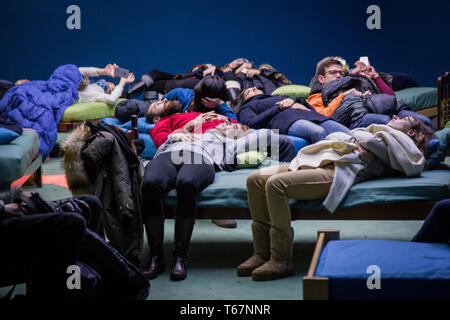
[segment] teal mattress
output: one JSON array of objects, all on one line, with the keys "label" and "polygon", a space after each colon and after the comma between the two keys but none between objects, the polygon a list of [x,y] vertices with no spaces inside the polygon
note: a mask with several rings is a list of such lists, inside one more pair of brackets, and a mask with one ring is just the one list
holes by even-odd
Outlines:
[{"label": "teal mattress", "polygon": [[0,184],[10,183],[23,175],[32,162],[39,150],[40,143],[38,134],[33,129],[23,129],[23,134],[7,144],[0,145]]},{"label": "teal mattress", "polygon": [[417,111],[432,107],[437,105],[437,88],[431,87],[416,87],[414,88],[409,88],[401,90],[395,92],[397,99],[401,100],[410,107],[413,111]]},{"label": "teal mattress", "polygon": [[[388,178],[364,182],[353,186],[339,208],[345,208],[363,205],[364,204],[379,204],[395,202],[412,201],[433,201],[450,197],[450,170],[432,170],[424,173],[421,177],[411,178]],[[247,176],[255,169],[240,169],[233,172],[221,172],[217,173],[214,183],[201,192],[199,199],[198,207],[211,208],[248,208],[246,185]],[[291,199],[292,208],[307,209],[324,209],[321,204],[323,200],[305,201],[299,201]],[[176,191],[172,190],[168,195],[166,202],[170,206],[176,205]],[[278,163],[267,160],[263,162],[262,166],[267,166]]]}]

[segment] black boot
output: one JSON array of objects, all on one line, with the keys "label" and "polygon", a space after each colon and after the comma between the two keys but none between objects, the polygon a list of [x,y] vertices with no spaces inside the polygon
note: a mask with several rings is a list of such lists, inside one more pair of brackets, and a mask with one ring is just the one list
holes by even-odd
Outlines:
[{"label": "black boot", "polygon": [[163,256],[164,225],[164,217],[151,216],[147,218],[145,225],[147,236],[148,241],[150,249],[150,259],[148,265],[143,272],[147,279],[153,279],[165,271],[165,266]]},{"label": "black boot", "polygon": [[144,101],[148,101],[146,102],[152,103],[159,100],[158,97],[158,92],[156,91],[148,90],[144,92]]},{"label": "black boot", "polygon": [[187,262],[189,246],[192,233],[195,221],[195,219],[186,217],[177,217],[175,223],[175,248],[173,254],[173,259],[171,271],[171,280],[176,281],[185,279],[187,275]]},{"label": "black boot", "polygon": [[126,98],[130,98],[131,96],[136,95],[147,89],[153,85],[154,81],[150,75],[146,74],[142,76],[140,80],[134,83],[128,90],[126,94]]}]

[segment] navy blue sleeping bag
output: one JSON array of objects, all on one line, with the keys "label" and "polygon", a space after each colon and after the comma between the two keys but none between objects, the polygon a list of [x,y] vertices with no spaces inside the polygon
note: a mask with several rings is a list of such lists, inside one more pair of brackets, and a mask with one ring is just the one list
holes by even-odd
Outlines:
[{"label": "navy blue sleeping bag", "polygon": [[47,81],[32,81],[10,88],[0,101],[0,118],[12,120],[17,123],[23,128],[31,128],[37,131],[40,139],[40,153],[45,158],[50,152],[56,143],[57,137],[57,126],[66,109],[78,100],[78,86],[81,81],[82,77],[76,66],[72,64],[59,66],[53,73]]}]

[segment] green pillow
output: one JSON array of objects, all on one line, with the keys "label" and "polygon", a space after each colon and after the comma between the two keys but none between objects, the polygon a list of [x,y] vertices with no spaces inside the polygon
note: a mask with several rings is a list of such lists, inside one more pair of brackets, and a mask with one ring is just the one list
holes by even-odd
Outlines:
[{"label": "green pillow", "polygon": [[115,109],[117,104],[126,99],[119,99],[114,105],[110,105],[106,103],[102,102],[93,102],[75,103],[71,106],[66,109],[61,120],[61,122],[79,121],[100,119],[108,117],[115,117]]},{"label": "green pillow", "polygon": [[279,87],[271,93],[273,94],[271,95],[281,95],[293,97],[303,97],[305,98],[309,96],[310,91],[310,87],[301,85],[286,85],[284,86]]},{"label": "green pillow", "polygon": [[439,139],[439,144],[434,152],[428,157],[427,162],[428,169],[431,169],[436,168],[439,164],[445,160],[445,158],[450,151],[450,128],[444,128],[444,129],[437,131],[436,132],[436,138]]},{"label": "green pillow", "polygon": [[248,152],[242,153],[237,155],[238,166],[237,167],[238,169],[247,168],[251,168],[259,166],[265,159],[267,156],[266,152],[250,151]]}]

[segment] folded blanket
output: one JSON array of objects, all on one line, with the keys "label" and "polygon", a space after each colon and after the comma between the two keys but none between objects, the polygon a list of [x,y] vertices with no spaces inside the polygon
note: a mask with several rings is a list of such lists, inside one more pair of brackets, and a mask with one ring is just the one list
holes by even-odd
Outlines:
[{"label": "folded blanket", "polygon": [[78,98],[78,86],[81,80],[81,75],[76,66],[71,64],[67,64],[57,68],[47,81],[32,81],[10,88],[0,101],[0,118],[9,119],[16,122],[23,128],[32,128],[38,133],[40,140],[40,149],[39,153],[42,154],[44,159],[49,154],[56,142],[57,138],[57,126],[66,108],[72,105]]}]

